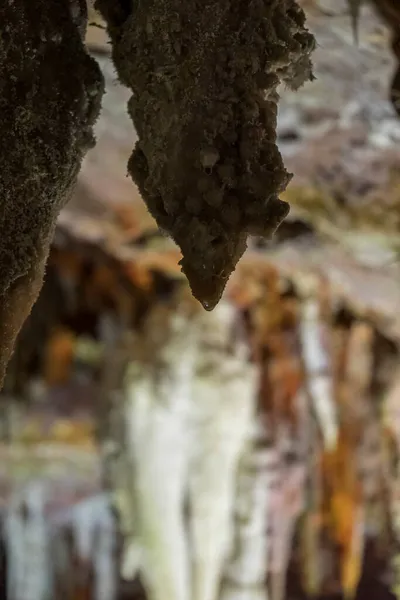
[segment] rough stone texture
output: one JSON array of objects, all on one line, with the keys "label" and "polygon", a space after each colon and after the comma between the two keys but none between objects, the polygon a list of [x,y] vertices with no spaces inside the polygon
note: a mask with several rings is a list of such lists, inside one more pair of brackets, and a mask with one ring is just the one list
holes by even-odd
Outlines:
[{"label": "rough stone texture", "polygon": [[374,0],[374,5],[381,18],[385,21],[391,32],[391,47],[398,64],[391,81],[390,96],[391,101],[399,117],[400,115],[400,6],[397,0]]},{"label": "rough stone texture", "polygon": [[311,76],[310,54],[314,47],[314,40],[304,27],[305,15],[294,0],[194,0],[183,2],[179,0],[153,0],[145,3],[99,0],[97,5],[107,21],[113,46],[113,58],[121,81],[134,91],[128,107],[139,138],[129,164],[129,169],[150,211],[162,229],[172,236],[183,252],[182,268],[189,280],[194,295],[210,310],[216,305],[230,275],[244,251],[249,233],[270,236],[287,213],[288,207],[277,198],[290,180],[275,142],[277,99],[276,88],[282,78],[295,89]]},{"label": "rough stone texture", "polygon": [[[307,15],[307,24],[318,42],[313,58],[315,80],[294,93],[285,86],[281,87],[278,120],[278,145],[288,169],[295,175],[282,197],[291,204],[290,214],[278,230],[268,256],[258,246],[257,253],[248,251],[241,261],[241,265],[253,264],[256,274],[268,260],[275,262],[279,269],[300,277],[314,270],[326,277],[333,286],[335,296],[355,306],[354,310],[369,316],[393,336],[400,340],[399,304],[400,300],[399,248],[400,218],[400,122],[390,101],[390,89],[396,62],[390,47],[391,34],[370,3],[363,4],[358,25],[358,46],[355,42],[346,0],[303,0],[301,4]],[[168,251],[173,245],[170,239],[157,234],[156,225],[144,210],[135,185],[124,175],[134,131],[125,110],[128,90],[115,82],[113,68],[106,56],[101,56],[108,83],[103,110],[96,129],[98,144],[88,155],[80,175],[79,196],[63,210],[59,226],[60,238],[96,241],[119,261],[134,261],[146,269],[154,269],[175,277],[179,276],[177,264],[180,256],[178,251]],[[306,235],[293,239],[292,233],[298,234],[299,220]],[[118,202],[124,208],[125,220],[120,219]],[[111,48],[108,43],[101,52]],[[249,248],[256,248],[253,240]]]},{"label": "rough stone texture", "polygon": [[80,1],[61,0],[57,2],[22,0],[6,0],[0,4],[0,115],[1,131],[0,166],[0,381],[13,346],[13,342],[41,287],[44,265],[58,212],[69,198],[84,154],[94,143],[92,127],[98,114],[103,85],[100,72],[94,60],[86,53],[82,40],[86,24],[85,7]]},{"label": "rough stone texture", "polygon": [[[399,158],[400,123],[391,99],[393,75],[396,71],[396,60],[391,51],[392,32],[381,19],[374,3],[362,4],[358,26],[358,44],[355,43],[346,0],[322,0],[310,2],[304,1],[308,25],[318,41],[318,46],[313,56],[316,81],[293,94],[289,89],[282,94],[278,122],[278,143],[287,166],[295,175],[284,197],[292,206],[289,218],[304,220],[326,236],[331,232],[337,241],[361,234],[366,236],[379,234],[394,242],[400,231]],[[389,6],[391,0],[376,0],[376,4]],[[393,12],[392,27],[398,23]]]}]

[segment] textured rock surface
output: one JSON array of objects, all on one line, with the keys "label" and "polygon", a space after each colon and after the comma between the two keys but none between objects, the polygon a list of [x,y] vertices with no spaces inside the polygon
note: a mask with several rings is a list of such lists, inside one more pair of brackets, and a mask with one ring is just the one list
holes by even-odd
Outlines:
[{"label": "textured rock surface", "polygon": [[0,168],[0,380],[12,349],[13,341],[40,288],[46,256],[58,213],[70,196],[84,154],[93,144],[92,126],[98,114],[103,83],[100,72],[95,62],[85,51],[82,40],[86,23],[82,3],[65,0],[56,3],[6,0],[0,5],[0,111],[1,133]]},{"label": "textured rock surface", "polygon": [[193,293],[207,309],[212,309],[219,300],[228,278],[245,249],[249,233],[270,236],[287,213],[288,207],[277,198],[290,180],[275,142],[277,99],[276,89],[280,80],[285,80],[295,89],[311,76],[310,54],[314,47],[314,40],[304,27],[305,16],[294,0],[271,1],[193,0],[185,3],[175,0],[158,0],[128,3],[99,0],[97,4],[107,21],[113,45],[113,58],[121,81],[134,91],[128,107],[139,138],[129,164],[129,169],[159,227],[168,232],[181,248],[183,254],[182,267],[189,280]]},{"label": "textured rock surface", "polygon": [[308,25],[318,41],[318,46],[313,56],[316,81],[293,94],[289,89],[283,94],[278,121],[278,143],[288,167],[295,175],[285,198],[292,206],[290,217],[304,219],[325,234],[330,230],[337,233],[364,232],[398,235],[400,225],[398,164],[399,160],[400,122],[390,99],[391,82],[396,68],[396,61],[390,49],[392,33],[371,4],[362,5],[358,27],[359,45],[355,43],[346,0],[322,0],[313,3],[306,2]]},{"label": "textured rock surface", "polygon": [[391,47],[398,63],[391,82],[390,97],[393,106],[400,118],[400,6],[397,0],[374,0],[375,7],[381,18],[385,21],[391,32]]},{"label": "textured rock surface", "polygon": [[[268,260],[276,261],[280,268],[300,275],[315,270],[327,277],[334,287],[336,295],[353,303],[366,314],[380,315],[380,323],[390,322],[390,334],[400,335],[398,312],[400,293],[398,269],[399,205],[400,122],[390,101],[389,92],[396,61],[390,49],[390,32],[369,3],[363,4],[358,25],[359,43],[355,43],[346,0],[303,0],[301,4],[307,15],[307,23],[318,42],[313,58],[316,80],[295,92],[282,85],[278,119],[278,145],[288,169],[295,175],[283,197],[291,203],[291,212],[274,237],[276,244],[288,239],[301,220],[304,231],[314,230],[316,235],[286,242],[281,252],[270,254]],[[145,212],[135,187],[125,175],[124,166],[129,156],[133,130],[125,111],[128,91],[115,83],[113,69],[105,56],[100,59],[107,74],[108,90],[96,132],[100,143],[88,155],[81,174],[79,196],[62,213],[60,228],[82,239],[99,239],[119,259],[140,261],[141,265],[177,275],[178,251],[167,254],[164,249],[171,248],[170,239],[157,235],[155,224]],[[262,268],[266,255],[249,252],[242,262],[255,264],[255,270]],[[129,232],[120,225],[118,200],[133,226]],[[82,222],[82,206],[87,214]],[[94,197],[100,206],[96,208]]]}]

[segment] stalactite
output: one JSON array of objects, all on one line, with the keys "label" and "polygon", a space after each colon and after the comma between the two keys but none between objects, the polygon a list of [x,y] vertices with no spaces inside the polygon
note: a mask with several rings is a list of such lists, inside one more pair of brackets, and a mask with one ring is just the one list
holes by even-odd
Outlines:
[{"label": "stalactite", "polygon": [[183,256],[181,264],[194,294],[208,311],[213,309],[220,299],[228,279],[245,250],[248,235],[261,235],[270,237],[287,213],[289,207],[277,198],[290,181],[276,144],[277,88],[281,80],[296,90],[306,80],[312,79],[310,55],[316,43],[305,26],[305,15],[296,1],[234,0],[156,0],[125,2],[98,0],[96,4],[106,20],[113,49],[112,55],[120,80],[134,92],[128,107],[139,139],[127,167],[139,188],[148,208],[162,230],[166,231],[181,248]]},{"label": "stalactite", "polygon": [[0,79],[1,83],[0,112],[1,129],[0,172],[0,385],[4,376],[7,363],[11,355],[16,337],[37,298],[43,279],[44,268],[58,213],[71,196],[83,156],[94,145],[93,126],[99,112],[104,83],[98,65],[86,52],[82,38],[86,27],[85,3],[60,0],[55,4],[44,0],[33,3],[29,0],[6,0],[0,4],[0,18],[2,30],[0,41]]},{"label": "stalactite", "polygon": [[301,307],[302,317],[300,323],[300,331],[304,364],[308,379],[308,391],[312,400],[312,404],[327,448],[333,449],[337,442],[338,426],[335,403],[333,392],[333,385],[332,368],[328,348],[324,347],[324,340],[326,344],[326,336],[322,336],[321,329],[320,309],[318,298],[306,295]]}]

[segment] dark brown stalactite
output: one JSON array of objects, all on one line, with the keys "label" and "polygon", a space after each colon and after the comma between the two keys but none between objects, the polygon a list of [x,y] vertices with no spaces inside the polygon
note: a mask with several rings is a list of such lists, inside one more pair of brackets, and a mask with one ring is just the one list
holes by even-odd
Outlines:
[{"label": "dark brown stalactite", "polygon": [[82,39],[86,25],[86,16],[81,3],[62,0],[57,2],[22,0],[6,0],[0,4],[0,120],[1,126],[0,171],[0,384],[17,335],[41,287],[44,267],[57,215],[70,196],[78,173],[83,155],[94,143],[92,127],[98,114],[103,87],[102,76],[96,63],[86,52]]},{"label": "dark brown stalactite", "polygon": [[150,0],[146,2],[130,1],[98,0],[97,5],[107,22],[113,48],[113,57],[120,80],[134,92],[128,106],[139,138],[128,167],[148,207],[161,229],[167,232],[181,248],[183,256],[181,264],[195,297],[209,310],[215,307],[233,270],[246,248],[247,236],[253,234],[270,237],[287,213],[289,207],[278,198],[290,180],[276,144],[277,86],[283,80],[295,90],[311,76],[310,55],[314,47],[314,39],[305,27],[305,16],[295,0],[190,0]]}]

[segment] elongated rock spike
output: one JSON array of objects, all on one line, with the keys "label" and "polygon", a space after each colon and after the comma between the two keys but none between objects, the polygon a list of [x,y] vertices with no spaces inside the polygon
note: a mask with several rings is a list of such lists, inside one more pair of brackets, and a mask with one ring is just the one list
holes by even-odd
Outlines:
[{"label": "elongated rock spike", "polygon": [[246,248],[247,237],[252,234],[270,237],[289,210],[288,205],[277,199],[290,180],[276,144],[277,86],[283,80],[295,89],[311,76],[310,55],[314,47],[314,38],[305,28],[305,16],[295,0],[152,0],[146,1],[98,0],[97,6],[107,22],[113,48],[113,58],[120,80],[133,90],[129,111],[139,138],[128,167],[150,211],[161,228],[169,234],[181,248],[183,256],[181,264],[195,296],[209,311],[218,303],[228,279]]}]

